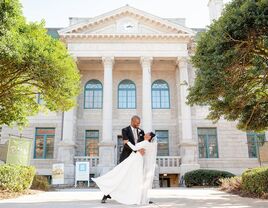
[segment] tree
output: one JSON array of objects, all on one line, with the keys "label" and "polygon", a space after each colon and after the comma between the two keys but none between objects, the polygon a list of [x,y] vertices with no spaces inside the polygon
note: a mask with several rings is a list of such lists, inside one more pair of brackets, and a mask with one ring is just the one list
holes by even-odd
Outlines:
[{"label": "tree", "polygon": [[75,97],[80,93],[80,76],[78,70],[74,61],[68,52],[64,44],[59,41],[54,39],[48,35],[43,22],[39,23],[27,23],[22,14],[21,6],[17,0],[0,0],[0,125],[6,124],[7,125],[17,124],[21,126],[27,125],[27,116],[33,116],[43,108],[36,102],[37,93],[41,94],[45,102],[43,106],[52,111],[66,111],[76,104]]},{"label": "tree", "polygon": [[259,131],[266,130],[268,126],[268,0],[234,0],[226,6],[222,16],[209,27],[207,31],[202,34],[197,42],[196,52],[192,59],[193,65],[197,68],[195,82],[189,89],[188,104],[193,105],[208,105],[210,111],[208,118],[216,122],[221,118],[232,121],[238,121],[237,128],[244,130],[248,130]]}]

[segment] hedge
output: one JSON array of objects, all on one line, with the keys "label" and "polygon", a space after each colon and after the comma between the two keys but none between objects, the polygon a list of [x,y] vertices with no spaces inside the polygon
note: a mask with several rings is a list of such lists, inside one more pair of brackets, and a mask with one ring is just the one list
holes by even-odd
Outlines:
[{"label": "hedge", "polygon": [[31,186],[31,189],[34,189],[48,191],[50,187],[50,186],[48,182],[48,180],[45,176],[35,175]]},{"label": "hedge", "polygon": [[197,170],[196,170],[185,173],[184,177],[185,183],[185,184],[187,187],[198,186],[216,186],[220,185],[220,183],[219,179],[224,178],[230,178],[236,175],[226,171],[213,170],[199,169]]},{"label": "hedge", "polygon": [[21,192],[27,189],[31,186],[36,170],[33,166],[26,166],[7,164],[2,164],[4,165],[0,165],[0,189],[2,190],[6,190],[16,192]]},{"label": "hedge", "polygon": [[257,167],[259,168],[250,169],[245,171],[242,175],[242,189],[246,192],[254,195],[261,196],[268,193],[268,167]]}]

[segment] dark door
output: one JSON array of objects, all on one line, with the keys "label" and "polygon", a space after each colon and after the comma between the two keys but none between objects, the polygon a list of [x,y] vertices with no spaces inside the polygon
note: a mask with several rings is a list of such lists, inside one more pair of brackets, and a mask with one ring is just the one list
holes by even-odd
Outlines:
[{"label": "dark door", "polygon": [[119,162],[120,156],[122,152],[123,148],[123,142],[122,135],[118,135],[117,138],[117,165]]}]

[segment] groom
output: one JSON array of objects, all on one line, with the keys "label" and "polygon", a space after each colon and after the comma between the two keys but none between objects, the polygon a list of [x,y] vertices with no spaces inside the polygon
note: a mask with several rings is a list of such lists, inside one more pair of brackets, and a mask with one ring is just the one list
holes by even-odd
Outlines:
[{"label": "groom", "polygon": [[[120,160],[119,161],[120,163],[128,157],[132,152],[132,150],[127,144],[128,141],[135,145],[135,144],[144,140],[144,135],[145,135],[143,130],[139,128],[140,124],[140,117],[136,115],[131,118],[131,123],[129,126],[122,129],[122,135],[124,144],[122,152],[120,156]],[[106,203],[106,201],[109,197],[111,199],[110,195],[104,195],[101,201],[101,203]],[[143,149],[138,150],[142,156],[145,154],[145,150]]]}]

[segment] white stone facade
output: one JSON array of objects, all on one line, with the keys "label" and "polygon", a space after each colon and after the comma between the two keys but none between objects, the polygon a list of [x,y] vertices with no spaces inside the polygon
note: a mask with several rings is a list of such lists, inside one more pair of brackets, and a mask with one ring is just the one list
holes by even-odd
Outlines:
[{"label": "white stone facade", "polygon": [[[35,138],[35,127],[55,127],[55,135],[53,159],[32,159],[31,164],[37,167],[38,175],[51,175],[52,163],[65,162],[65,184],[74,184],[74,160],[88,160],[91,164],[91,173],[97,175],[102,174],[116,165],[117,157],[118,137],[121,133],[121,129],[129,125],[131,116],[138,114],[141,118],[141,126],[145,131],[158,130],[168,130],[169,157],[158,157],[158,174],[174,174],[181,175],[190,170],[201,168],[224,170],[239,174],[247,168],[258,166],[258,158],[249,158],[246,133],[236,129],[236,123],[222,120],[215,124],[205,118],[208,112],[206,107],[195,106],[191,107],[186,104],[187,88],[194,82],[194,69],[189,62],[189,55],[194,43],[195,31],[183,25],[183,20],[171,21],[166,19],[162,19],[129,6],[126,6],[94,18],[86,19],[73,18],[70,26],[59,31],[60,38],[67,46],[70,53],[75,57],[82,79],[81,86],[82,90],[77,99],[77,107],[65,113],[55,113],[41,114],[30,118],[30,125],[21,132],[24,136]],[[197,130],[201,127],[217,127],[218,158],[198,158],[198,139]],[[84,86],[91,79],[99,80],[103,86],[103,105],[101,109],[84,109]],[[154,81],[159,79],[166,81],[169,85],[170,101],[170,109],[151,109],[151,86]],[[136,109],[118,109],[118,84],[125,79],[133,81],[136,86]],[[85,157],[85,130],[99,130],[99,157]],[[2,126],[2,143],[7,139],[9,134],[18,134],[18,130]]]}]

